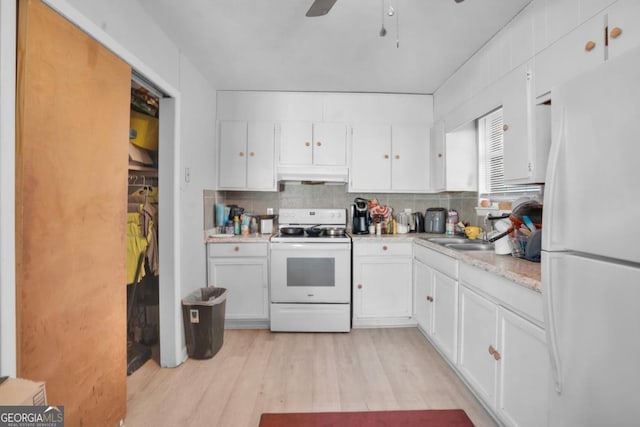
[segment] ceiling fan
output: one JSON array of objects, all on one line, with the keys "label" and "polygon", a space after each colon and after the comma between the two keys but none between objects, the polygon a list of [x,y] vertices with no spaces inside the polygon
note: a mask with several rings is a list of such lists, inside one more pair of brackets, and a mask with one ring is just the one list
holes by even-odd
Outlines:
[{"label": "ceiling fan", "polygon": [[307,17],[317,17],[322,16],[327,14],[336,2],[338,0],[314,0],[314,1],[309,9],[306,14]]},{"label": "ceiling fan", "polygon": [[[327,14],[336,2],[338,0],[314,0],[314,1],[309,9],[306,14],[307,17],[317,17],[322,16]],[[453,0],[457,3],[461,3],[465,0]]]}]

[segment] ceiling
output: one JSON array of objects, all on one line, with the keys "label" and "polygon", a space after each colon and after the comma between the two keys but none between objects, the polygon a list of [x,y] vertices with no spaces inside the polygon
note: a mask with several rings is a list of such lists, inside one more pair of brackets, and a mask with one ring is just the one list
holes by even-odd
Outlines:
[{"label": "ceiling", "polygon": [[[326,16],[312,18],[304,17],[313,0],[138,0],[182,51],[217,89],[236,90],[329,91],[410,93],[433,93],[460,66],[518,13],[531,0],[467,0],[459,4],[451,0],[339,0]],[[386,37],[379,37],[384,12]],[[393,16],[386,14],[390,5],[396,10]]]}]

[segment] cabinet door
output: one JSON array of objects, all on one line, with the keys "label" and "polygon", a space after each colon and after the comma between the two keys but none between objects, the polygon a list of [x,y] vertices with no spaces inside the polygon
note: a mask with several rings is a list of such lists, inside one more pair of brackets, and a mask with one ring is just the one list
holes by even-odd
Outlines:
[{"label": "cabinet door", "polygon": [[313,161],[312,132],[312,123],[308,122],[283,122],[281,125],[281,134],[280,147],[279,164],[286,165],[311,165]]},{"label": "cabinet door", "polygon": [[346,125],[337,123],[315,123],[313,126],[313,164],[324,166],[342,166],[346,164]]},{"label": "cabinet door", "polygon": [[228,293],[226,302],[225,319],[268,319],[268,266],[266,258],[211,258],[209,262],[209,285],[226,288]]},{"label": "cabinet door", "polygon": [[391,129],[390,125],[368,124],[362,124],[353,127],[353,134],[350,171],[350,191],[387,191],[391,189]]},{"label": "cabinet door", "polygon": [[532,427],[548,425],[546,417],[548,406],[547,396],[549,375],[549,360],[546,346],[544,330],[504,308],[499,308],[500,342],[497,348],[501,356],[498,364],[499,370],[497,409],[499,416],[512,426]]},{"label": "cabinet door", "polygon": [[636,0],[620,0],[611,7],[608,11],[608,30],[609,34],[608,41],[608,58],[613,58],[635,47],[640,45],[640,3]]},{"label": "cabinet door", "polygon": [[246,185],[247,189],[256,190],[275,190],[275,166],[274,161],[275,139],[275,133],[274,124],[270,122],[249,122],[247,132],[247,172]]},{"label": "cabinet door", "polygon": [[[538,54],[535,58],[535,93],[536,97],[551,91],[552,87],[557,85],[585,71],[592,69],[604,60],[604,19],[602,15],[596,15],[595,17],[587,21],[571,32]],[[594,47],[587,52],[586,47],[588,42],[594,42]]]},{"label": "cabinet door", "polygon": [[219,142],[220,150],[218,174],[218,187],[225,189],[243,189],[246,185],[246,156],[247,134],[247,123],[243,121],[223,121],[219,123]]},{"label": "cabinet door", "polygon": [[430,164],[431,182],[431,190],[439,192],[446,190],[445,148],[445,122],[441,120],[434,124],[431,130]]},{"label": "cabinet door", "polygon": [[434,270],[433,275],[433,320],[432,335],[433,339],[438,346],[448,358],[451,362],[456,362],[458,302],[458,285],[457,281]]},{"label": "cabinet door", "polygon": [[530,132],[531,116],[531,109],[529,104],[533,105],[530,92],[531,88],[531,72],[527,66],[518,68],[505,77],[505,84],[503,88],[504,172],[505,183],[516,181],[520,183],[529,179],[532,165],[529,145],[531,138]]},{"label": "cabinet door", "polygon": [[392,128],[392,147],[391,186],[393,190],[402,191],[424,192],[429,189],[429,163],[430,136],[429,127],[422,125],[394,125]]},{"label": "cabinet door", "polygon": [[354,292],[354,320],[358,319],[375,318],[380,319],[397,317],[412,318],[412,258],[373,257],[357,260],[354,264],[355,271],[354,276],[355,287]]},{"label": "cabinet door", "polygon": [[433,295],[432,284],[433,270],[425,264],[418,260],[414,260],[414,294],[415,316],[418,324],[427,335],[432,335],[432,326],[433,306],[432,301]]},{"label": "cabinet door", "polygon": [[497,348],[497,307],[494,303],[465,287],[461,285],[459,294],[460,302],[460,331],[458,367],[460,371],[477,393],[491,408],[495,408],[497,380],[497,365],[494,357],[488,350]]}]

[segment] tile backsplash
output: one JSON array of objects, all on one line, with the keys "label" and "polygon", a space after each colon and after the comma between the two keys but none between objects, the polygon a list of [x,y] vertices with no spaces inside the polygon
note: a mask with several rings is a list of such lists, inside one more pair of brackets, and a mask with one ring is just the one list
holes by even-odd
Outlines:
[{"label": "tile backsplash", "polygon": [[266,214],[268,208],[273,208],[276,215],[280,208],[341,208],[348,209],[356,197],[368,199],[376,198],[382,204],[392,207],[396,213],[410,207],[414,212],[419,211],[424,212],[427,208],[436,207],[452,208],[457,210],[462,220],[477,224],[478,220],[476,216],[477,192],[453,192],[430,194],[347,193],[347,184],[305,184],[297,182],[282,182],[278,192],[224,191],[204,190],[204,229],[214,227],[214,203],[236,204],[255,214]]}]

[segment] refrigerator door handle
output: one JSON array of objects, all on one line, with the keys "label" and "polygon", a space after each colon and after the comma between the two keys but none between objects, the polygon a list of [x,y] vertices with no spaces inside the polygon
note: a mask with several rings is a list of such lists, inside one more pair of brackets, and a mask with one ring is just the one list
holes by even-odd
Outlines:
[{"label": "refrigerator door handle", "polygon": [[553,298],[553,280],[552,267],[554,263],[554,254],[547,253],[543,252],[542,269],[542,283],[544,283],[543,295],[544,299],[545,336],[549,355],[552,377],[554,384],[555,391],[561,395],[563,387],[561,371],[561,363],[559,354],[559,350],[557,342],[557,334]]},{"label": "refrigerator door handle", "polygon": [[[545,204],[543,212],[543,222],[542,235],[543,249],[556,249],[552,242],[552,224],[558,221],[555,206],[559,203],[558,195],[559,191],[558,176],[560,157],[565,136],[565,122],[566,110],[563,108],[558,111],[559,123],[555,137],[551,145],[549,155],[546,175],[545,180],[546,184],[545,189]],[[551,202],[546,203],[547,200]]]}]

